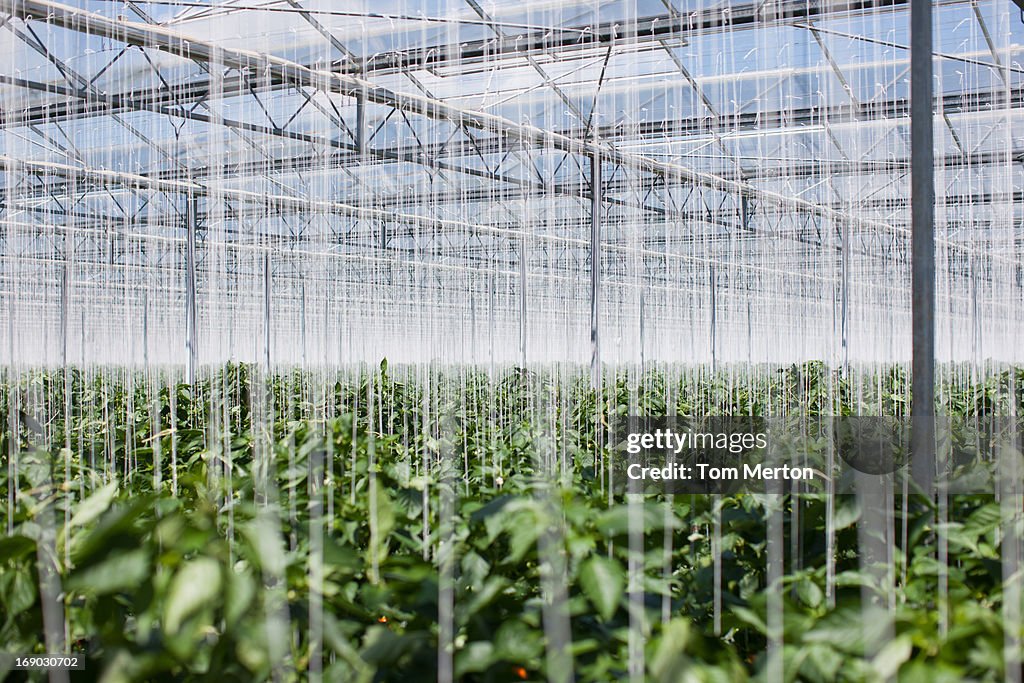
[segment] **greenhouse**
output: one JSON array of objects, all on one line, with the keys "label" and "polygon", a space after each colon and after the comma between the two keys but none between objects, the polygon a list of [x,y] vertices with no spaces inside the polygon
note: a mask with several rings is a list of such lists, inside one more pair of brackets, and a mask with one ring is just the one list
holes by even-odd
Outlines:
[{"label": "greenhouse", "polygon": [[101,681],[1024,681],[1024,363],[1024,0],[352,0],[0,0],[0,411],[0,520],[0,680]]}]

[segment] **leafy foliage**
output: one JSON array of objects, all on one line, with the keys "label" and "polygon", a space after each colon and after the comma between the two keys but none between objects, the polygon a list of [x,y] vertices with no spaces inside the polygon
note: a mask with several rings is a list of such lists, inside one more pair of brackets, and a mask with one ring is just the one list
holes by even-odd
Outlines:
[{"label": "leafy foliage", "polygon": [[[930,506],[896,496],[890,511],[893,527],[908,529],[887,559],[858,556],[865,511],[852,499],[808,493],[786,497],[780,508],[762,496],[653,496],[630,500],[607,478],[605,433],[611,417],[631,412],[817,416],[854,412],[851,396],[859,395],[857,409],[896,415],[906,407],[907,378],[899,368],[880,371],[860,386],[816,363],[738,379],[735,375],[613,377],[599,394],[582,378],[517,370],[500,377],[391,366],[325,380],[298,372],[265,377],[249,366],[228,365],[193,387],[113,371],[30,374],[0,385],[0,407],[11,416],[0,449],[18,455],[0,475],[7,535],[0,539],[0,640],[8,651],[45,651],[40,565],[57,567],[70,647],[89,654],[81,680],[304,680],[317,670],[329,681],[435,680],[444,587],[453,591],[452,656],[456,678],[469,681],[543,680],[554,665],[546,620],[563,618],[570,630],[569,652],[579,681],[604,681],[627,677],[632,661],[652,681],[731,681],[769,677],[778,656],[787,681],[1004,679],[1001,548],[1009,533],[1024,537],[1024,528],[1008,527],[997,502],[982,496],[952,497],[942,522]],[[942,394],[950,414],[983,416],[1006,407],[1005,376],[983,386],[951,385]],[[769,587],[769,518],[782,515],[785,575]],[[949,550],[944,564],[937,557],[939,538]]]}]

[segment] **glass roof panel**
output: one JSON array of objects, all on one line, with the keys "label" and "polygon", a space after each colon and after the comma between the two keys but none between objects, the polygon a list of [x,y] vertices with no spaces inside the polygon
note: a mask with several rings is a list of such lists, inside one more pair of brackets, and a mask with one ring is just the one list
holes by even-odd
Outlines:
[{"label": "glass roof panel", "polygon": [[[257,11],[255,0],[185,8],[152,2],[140,4],[145,14],[185,35],[314,65],[380,56],[350,67],[376,87],[438,100],[577,137],[595,132],[617,149],[732,178],[744,172],[780,192],[825,203],[901,197],[906,172],[898,168],[909,152],[905,101],[908,95],[907,10],[901,6],[870,12],[847,12],[827,6],[811,25],[798,18],[775,20],[766,13],[737,25],[693,30],[678,24],[665,36],[628,36],[631,21],[670,13],[662,0],[624,0],[576,2],[481,0],[482,18],[466,0],[359,2],[300,0],[320,29],[285,2],[272,2]],[[461,144],[468,135],[454,123],[370,103],[363,110],[372,163],[352,163],[357,107],[352,95],[306,92],[313,105],[290,84],[272,83],[255,72],[240,86],[236,70],[205,68],[152,47],[140,48],[34,21],[30,25],[55,55],[118,104],[3,85],[5,110],[62,102],[66,110],[38,110],[36,131],[11,118],[2,138],[6,154],[138,173],[167,174],[179,164],[202,173],[216,168],[231,177],[230,186],[301,193],[305,182],[328,184],[341,196],[354,195],[368,184],[401,200],[404,188],[530,190],[540,174],[569,182],[580,177],[585,161],[520,145],[495,126],[471,131],[476,147]],[[1019,12],[1007,0],[941,1],[936,5],[935,82],[952,129],[936,118],[936,157],[1024,150],[1024,120],[1005,101],[1006,89],[1024,86],[1024,29]],[[503,35],[527,44],[554,28],[620,22],[625,38],[577,47],[526,46],[513,50],[497,39],[490,17]],[[12,75],[64,88],[68,83],[59,69],[4,28],[0,48],[13,58]],[[123,3],[91,1],[76,4],[114,18],[139,20]],[[673,9],[687,15],[723,4],[708,0],[674,0]],[[998,165],[990,161],[963,175],[975,186],[1002,181],[979,168]],[[523,183],[488,184],[478,176],[496,170]],[[857,209],[892,215],[892,207],[866,205]],[[403,210],[427,210],[412,198]],[[734,12],[750,12],[747,5],[732,4]],[[459,60],[464,50],[472,50],[473,60]],[[316,166],[296,171],[291,162]],[[544,210],[559,211],[557,198]],[[457,201],[444,209],[458,215]]]},{"label": "glass roof panel", "polygon": [[660,0],[614,0],[598,3],[593,0],[570,0],[560,3],[555,3],[533,0],[526,2],[510,2],[506,0],[493,1],[480,3],[489,16],[503,23],[539,27],[569,27],[626,21],[630,18],[659,16],[667,14],[667,10]]}]

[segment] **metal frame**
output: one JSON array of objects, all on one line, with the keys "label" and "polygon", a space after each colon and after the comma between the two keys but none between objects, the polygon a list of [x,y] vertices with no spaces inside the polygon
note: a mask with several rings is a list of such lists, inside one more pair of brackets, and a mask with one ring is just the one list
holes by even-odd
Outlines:
[{"label": "metal frame", "polygon": [[936,460],[934,435],[935,277],[935,236],[934,213],[935,197],[933,155],[934,151],[932,102],[933,68],[931,51],[933,38],[931,1],[927,0],[911,0],[911,142],[912,298],[912,473],[916,484],[930,495],[935,475]]},{"label": "metal frame", "polygon": [[861,221],[837,211],[810,202],[764,190],[746,183],[637,155],[625,153],[611,147],[522,124],[494,115],[462,108],[443,101],[406,93],[395,92],[350,75],[319,70],[273,56],[226,48],[159,27],[124,21],[117,22],[93,13],[46,0],[8,0],[15,15],[21,17],[46,16],[48,23],[144,47],[154,47],[184,58],[212,62],[243,72],[263,74],[267,78],[300,87],[310,87],[355,97],[403,111],[454,123],[460,127],[490,131],[504,138],[516,140],[529,146],[554,150],[589,158],[596,154],[614,164],[704,186],[716,190],[751,196],[762,204],[771,204],[784,209],[821,216],[840,222],[844,220]]},{"label": "metal frame", "polygon": [[[589,268],[592,382],[600,385],[602,288],[640,272],[641,318],[652,299],[644,292],[671,291],[672,283],[710,289],[710,354],[714,361],[720,304],[737,292],[752,291],[760,277],[807,282],[793,299],[816,303],[826,287],[840,301],[843,359],[847,358],[851,282],[873,296],[887,285],[861,281],[884,272],[892,284],[913,278],[915,312],[921,311],[922,209],[918,184],[925,168],[950,172],[944,203],[950,224],[959,208],[1019,206],[1021,192],[958,192],[957,178],[980,169],[997,173],[1024,160],[1024,150],[980,148],[983,140],[960,139],[950,117],[959,114],[982,122],[993,106],[1016,111],[1024,101],[979,9],[973,11],[993,62],[935,51],[931,44],[915,44],[914,68],[935,57],[991,68],[1002,76],[1002,89],[934,98],[915,87],[912,99],[859,100],[823,36],[838,33],[817,23],[828,17],[905,6],[909,0],[836,4],[787,1],[681,15],[668,5],[668,15],[539,32],[510,31],[471,0],[465,0],[494,37],[446,47],[390,52],[363,61],[297,0],[290,7],[344,59],[330,70],[189,38],[130,6],[146,23],[112,19],[47,0],[5,0],[11,13],[125,44],[91,79],[79,74],[50,50],[28,23],[7,22],[7,29],[57,68],[67,84],[45,83],[15,75],[0,75],[0,83],[62,98],[59,102],[3,112],[0,128],[45,150],[62,162],[0,157],[0,166],[11,180],[0,191],[0,214],[13,228],[0,237],[3,262],[62,254],[66,274],[105,248],[88,224],[119,225],[125,234],[106,238],[112,266],[129,256],[113,254],[114,243],[185,245],[186,337],[190,369],[199,363],[197,279],[210,248],[254,246],[263,259],[265,360],[270,365],[271,297],[279,253],[358,259],[361,254],[387,272],[405,262],[428,271],[489,273],[506,268],[518,278],[520,361],[526,365],[532,277],[547,277],[570,283]],[[672,47],[689,36],[767,26],[797,26],[814,40],[851,102],[834,105],[722,115]],[[543,59],[599,49],[592,104],[598,103],[611,57],[638,46],[666,52],[708,115],[601,126],[568,96]],[[401,93],[366,79],[410,68],[453,69],[463,74],[500,59],[521,60],[574,116],[573,124],[549,131],[434,97],[426,82],[407,76],[420,94]],[[967,219],[974,233],[955,237],[931,233],[932,246],[949,255],[950,306],[960,305],[959,284],[997,289],[1006,273],[1020,272],[1021,239],[1006,253],[992,247],[1006,242],[995,217]],[[839,157],[747,169],[726,141],[737,132],[798,131],[803,126],[821,126]],[[260,158],[204,168],[132,124],[125,112],[148,112],[173,119],[196,135],[223,129]],[[137,172],[91,168],[60,123],[95,116],[110,120],[157,159]],[[909,116],[913,151],[910,157],[851,160],[834,132],[841,126]],[[910,172],[914,182],[910,226],[905,196],[866,196],[853,207],[831,185],[878,172],[897,180]],[[96,87],[97,78],[138,47],[161,85],[106,94]],[[706,144],[722,159],[721,171],[709,172],[699,154],[670,162],[645,153],[648,142]],[[173,86],[150,57],[154,49],[194,61],[209,75],[205,81]],[[934,119],[947,125],[957,150],[922,162],[919,128]],[[375,185],[375,174],[409,167],[408,186],[390,189]],[[329,199],[305,175],[330,172],[346,184]],[[286,111],[272,111],[262,94],[289,88],[297,95]],[[242,98],[250,111],[235,118],[223,114],[226,97]],[[312,133],[300,124],[307,112],[327,125]],[[421,136],[424,121],[443,122],[433,140]],[[964,271],[962,263],[998,263],[982,273]],[[286,155],[265,151],[276,142],[294,144]],[[343,115],[337,97],[356,106]],[[32,238],[22,219],[41,230]],[[750,261],[736,261],[737,247]],[[369,109],[387,114],[370,120]],[[923,333],[915,317],[915,341]],[[243,190],[225,180],[245,181]]]}]

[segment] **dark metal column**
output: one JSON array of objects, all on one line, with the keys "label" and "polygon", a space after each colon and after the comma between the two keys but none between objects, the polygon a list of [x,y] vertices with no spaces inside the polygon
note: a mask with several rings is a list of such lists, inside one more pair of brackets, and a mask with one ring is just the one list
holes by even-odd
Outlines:
[{"label": "dark metal column", "polygon": [[519,244],[519,275],[520,279],[519,296],[519,318],[520,366],[525,371],[527,364],[528,307],[527,306],[528,246],[524,227],[524,232]]},{"label": "dark metal column", "polygon": [[646,371],[646,350],[645,352],[646,343],[646,282],[641,285],[639,296],[639,352],[640,376],[643,377]]},{"label": "dark metal column", "polygon": [[602,177],[600,156],[596,153],[590,158],[592,204],[591,209],[591,241],[590,245],[591,285],[590,299],[591,309],[591,385],[593,389],[600,390],[601,384],[601,364],[599,339],[600,291],[600,239],[602,203]]},{"label": "dark metal column", "polygon": [[[68,363],[70,298],[71,294],[71,279],[73,239],[69,233],[65,233],[64,243],[65,247],[65,258],[63,264],[60,301],[61,311],[60,335],[61,341],[61,363],[67,372]],[[65,390],[67,391],[67,384]]]},{"label": "dark metal column", "polygon": [[356,99],[357,116],[356,127],[356,134],[357,150],[360,164],[366,164],[366,153],[367,149],[366,142],[365,92],[365,90],[360,90]]},{"label": "dark metal column", "polygon": [[264,252],[263,259],[264,302],[263,311],[264,343],[264,367],[268,377],[271,369],[271,312],[272,280],[271,257],[269,249]]},{"label": "dark metal column", "polygon": [[712,372],[716,371],[717,365],[717,289],[718,279],[715,265],[713,262],[709,267],[710,316],[709,331],[709,346]]},{"label": "dark metal column", "polygon": [[841,353],[842,372],[844,376],[848,373],[849,367],[849,277],[850,225],[843,222],[840,226],[841,234],[841,294]]},{"label": "dark metal column", "polygon": [[911,0],[911,199],[912,221],[912,404],[912,475],[916,483],[926,491],[930,490],[935,471],[934,420],[934,315],[935,301],[933,140],[932,0]]},{"label": "dark metal column", "polygon": [[191,386],[195,384],[198,356],[197,310],[196,283],[196,232],[198,216],[197,198],[190,194],[187,199],[186,217],[187,231],[185,260],[186,271],[185,275],[186,295],[186,347],[188,355],[187,368],[188,381]]}]

